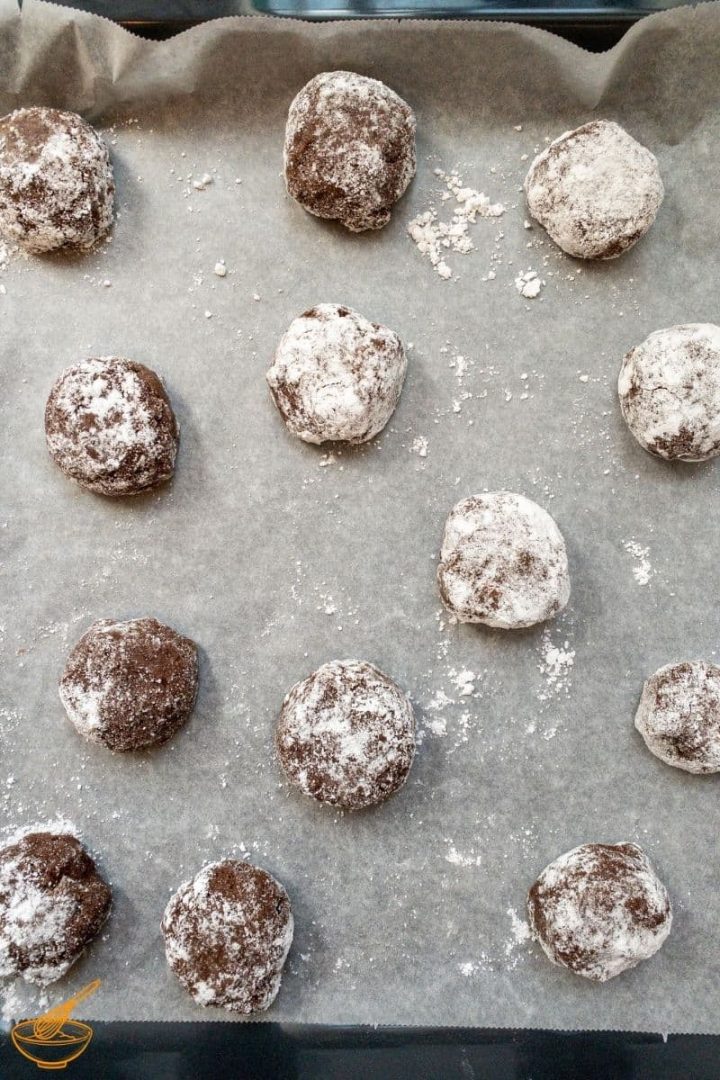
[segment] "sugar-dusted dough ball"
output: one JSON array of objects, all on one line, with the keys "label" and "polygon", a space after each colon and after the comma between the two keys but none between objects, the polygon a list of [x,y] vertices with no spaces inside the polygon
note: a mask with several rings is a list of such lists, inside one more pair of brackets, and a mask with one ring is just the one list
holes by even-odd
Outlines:
[{"label": "sugar-dusted dough ball", "polygon": [[566,606],[570,593],[568,562],[564,540],[553,518],[542,508],[524,496],[508,492],[494,492],[469,497],[456,504],[446,521],[437,576],[441,599],[449,611],[461,622],[480,623],[496,628],[513,629],[528,627],[551,618]]},{"label": "sugar-dusted dough ball", "polygon": [[393,331],[377,323],[372,323],[347,307],[322,303],[294,319],[278,345],[273,363],[266,376],[274,400],[290,432],[307,442],[319,444],[328,441],[360,443],[370,440],[384,428],[397,405],[405,378],[407,360],[403,344]]},{"label": "sugar-dusted dough ball", "polygon": [[82,736],[116,751],[135,750],[166,742],[190,716],[196,697],[198,680],[197,648],[194,642],[152,618],[142,618],[124,622],[102,620],[93,624],[71,651],[60,682],[60,696],[69,718]]},{"label": "sugar-dusted dough ball", "polygon": [[529,891],[528,902],[529,921],[534,935],[551,961],[593,981],[604,982],[652,956],[663,944],[671,929],[672,915],[668,894],[642,850],[633,843],[609,844],[590,843],[571,850],[547,866]]},{"label": "sugar-dusted dough ball", "polygon": [[290,689],[283,703],[276,733],[276,745],[281,765],[289,780],[305,794],[321,802],[347,810],[357,810],[382,802],[397,791],[406,782],[415,752],[415,722],[411,703],[403,691],[388,677],[370,663],[351,660],[328,662]]},{"label": "sugar-dusted dough ball", "polygon": [[263,1011],[271,1005],[279,990],[282,970],[293,939],[293,917],[288,896],[283,886],[265,871],[243,861],[227,859],[205,866],[194,879],[181,885],[167,905],[162,922],[167,962],[183,986],[200,1006],[221,1006],[230,1011],[245,1014]]},{"label": "sugar-dusted dough ball", "polygon": [[703,661],[668,664],[654,673],[645,683],[635,719],[635,726],[642,736],[649,750],[664,762],[691,773],[702,774],[720,772],[720,667]]},{"label": "sugar-dusted dough ball", "polygon": [[46,406],[45,417],[46,442],[52,458],[62,471],[81,486],[96,493],[115,497],[142,493],[166,481],[173,475],[179,439],[179,428],[162,381],[152,370],[135,361],[113,357],[99,357],[82,361],[64,370],[53,386]]},{"label": "sugar-dusted dough ball", "polygon": [[94,861],[73,833],[62,828],[46,825],[23,831],[0,846],[0,979],[20,976],[30,983],[45,986],[63,977],[101,930],[111,907],[111,890],[98,872]]},{"label": "sugar-dusted dough ball", "polygon": [[94,129],[76,114],[43,107],[31,107],[13,112],[0,119],[0,234],[32,254],[59,249],[88,249],[109,230],[113,216],[114,182],[106,144]]},{"label": "sugar-dusted dough ball", "polygon": [[656,157],[615,122],[595,120],[560,136],[535,158],[524,181],[529,211],[545,228],[553,240],[570,255],[587,259],[609,259],[617,257],[636,243],[651,227],[663,199],[664,191]]},{"label": "sugar-dusted dough ball", "polygon": [[288,193],[308,211],[319,217],[338,220],[352,232],[380,228],[389,222],[392,208],[405,191],[415,173],[415,117],[411,108],[395,92],[379,81],[346,71],[335,71],[316,75],[297,95],[290,106],[286,129],[284,153],[285,176]]},{"label": "sugar-dusted dough ball", "polygon": [[618,379],[618,390],[622,414],[635,438],[646,451],[668,460],[703,461],[720,454],[720,327],[712,324],[685,324],[653,332],[645,341],[628,352],[623,361]]}]

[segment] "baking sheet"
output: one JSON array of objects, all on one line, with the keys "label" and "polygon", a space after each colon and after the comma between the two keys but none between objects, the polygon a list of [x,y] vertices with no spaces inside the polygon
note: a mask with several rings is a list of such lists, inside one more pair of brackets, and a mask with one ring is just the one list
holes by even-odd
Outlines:
[{"label": "baking sheet", "polygon": [[[717,464],[671,467],[642,454],[621,422],[614,385],[621,356],[651,331],[675,322],[717,320],[719,118],[720,8],[711,4],[648,18],[609,54],[595,57],[543,32],[508,25],[416,22],[311,25],[258,19],[223,19],[161,44],[139,40],[98,18],[27,0],[21,20],[6,2],[0,11],[0,106],[45,103],[79,110],[104,128],[113,148],[119,213],[111,244],[85,258],[10,259],[1,276],[2,601],[0,750],[3,821],[9,828],[62,815],[77,824],[114,886],[115,906],[106,934],[48,999],[53,1003],[97,976],[103,987],[82,1009],[89,1019],[228,1019],[230,1014],[196,1008],[166,969],[158,922],[170,893],[209,860],[244,853],[279,877],[292,896],[297,932],[279,996],[266,1018],[298,1022],[718,1030],[717,778],[694,778],[664,766],[646,751],[631,722],[644,677],[666,661],[718,655]],[[418,176],[386,230],[356,237],[305,214],[286,197],[280,173],[284,119],[292,95],[316,72],[345,67],[383,79],[410,101],[418,114]],[[406,789],[375,811],[342,817],[284,788],[271,751],[274,719],[286,689],[322,662],[347,655],[372,660],[409,690],[423,739]],[[277,339],[294,315],[322,301],[343,302],[396,329],[412,347],[404,395],[386,433],[362,449],[330,454],[288,436],[265,391],[264,375]],[[670,940],[652,961],[602,987],[551,966],[522,930],[525,891],[548,860],[589,840],[641,842],[672,894],[676,917]],[[108,501],[79,491],[50,464],[41,425],[48,388],[63,366],[91,353],[130,355],[164,375],[183,430],[177,473],[172,486],[137,500]],[[573,591],[568,611],[548,627],[513,635],[448,624],[435,593],[434,571],[445,515],[458,498],[488,488],[524,492],[552,511],[568,543]],[[169,745],[151,754],[116,756],[82,742],[62,713],[56,685],[67,652],[92,620],[152,614],[194,638],[201,647],[201,690],[194,718]],[[620,261],[583,266],[563,256],[526,217],[520,188],[529,160],[545,140],[596,115],[616,119],[656,152],[667,188],[666,200],[650,235]],[[405,233],[409,220],[432,205],[447,218],[438,170],[452,169],[508,211],[471,228],[475,251],[447,257],[457,279],[442,282]],[[32,1012],[39,998],[23,988],[6,998],[6,1016]],[[531,268],[545,283],[536,300],[519,295],[514,278]]]}]

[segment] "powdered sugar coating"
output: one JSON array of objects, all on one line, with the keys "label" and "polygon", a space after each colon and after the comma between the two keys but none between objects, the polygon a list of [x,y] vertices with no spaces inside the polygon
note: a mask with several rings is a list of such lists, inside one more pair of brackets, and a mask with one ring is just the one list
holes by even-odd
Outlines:
[{"label": "powdered sugar coating", "polygon": [[382,228],[389,221],[392,207],[405,191],[415,173],[415,115],[406,102],[382,82],[347,71],[335,71],[316,75],[297,95],[290,106],[286,129],[284,152],[285,179],[288,193],[313,215],[336,220],[352,231]]},{"label": "powdered sugar coating", "polygon": [[197,692],[198,670],[197,648],[194,642],[152,618],[143,618],[122,622],[102,619],[91,626],[70,654],[59,687],[60,698],[71,721],[79,733],[89,740],[117,751],[135,750],[165,742],[181,727],[191,712]]},{"label": "powdered sugar coating", "polygon": [[631,843],[610,845],[590,843],[571,850],[547,866],[530,890],[528,898],[529,921],[534,935],[551,961],[591,980],[601,982],[613,978],[652,956],[663,944],[671,929],[672,915],[668,894],[641,848]]},{"label": "powdered sugar coating", "polygon": [[111,902],[110,888],[98,874],[94,862],[71,830],[65,827],[36,826],[22,831],[6,841],[0,849],[0,979],[20,976],[28,982],[45,986],[62,978],[79,957],[85,948],[98,934],[108,915]]},{"label": "powdered sugar coating", "polygon": [[228,859],[205,866],[192,881],[182,884],[166,907],[161,928],[164,936],[167,962],[184,987],[201,1006],[221,1006],[230,1011],[246,1014],[265,1010],[271,1005],[279,990],[283,966],[292,942],[294,924],[288,896],[283,886],[265,871],[242,861]]},{"label": "powdered sugar coating", "polygon": [[569,571],[564,540],[554,520],[544,509],[522,495],[502,491],[472,496],[457,503],[446,522],[437,574],[438,585],[442,602],[460,622],[481,623],[495,628],[516,629],[531,626],[554,616],[566,606],[570,593]]},{"label": "powdered sugar coating", "polygon": [[392,415],[401,394],[407,367],[407,358],[401,341],[393,331],[341,305],[320,304],[294,319],[278,346],[273,363],[266,376],[274,400],[289,430],[304,441],[317,444],[329,441],[360,443],[370,440],[383,429]]},{"label": "powdered sugar coating", "polygon": [[0,233],[32,254],[61,248],[88,249],[110,229],[113,215],[114,182],[106,144],[93,128],[76,114],[42,107],[18,110],[0,119]]},{"label": "powdered sugar coating", "polygon": [[653,333],[641,344],[632,349],[623,360],[618,381],[618,392],[623,416],[636,440],[650,453],[668,460],[703,461],[720,454],[720,327],[712,324],[686,324],[673,326]]},{"label": "powdered sugar coating", "polygon": [[563,134],[549,145],[531,164],[524,185],[530,212],[545,228],[553,240],[570,255],[588,259],[608,259],[617,257],[637,242],[651,227],[665,195],[656,157],[615,122],[596,120]]},{"label": "powdered sugar coating", "polygon": [[650,751],[666,763],[694,774],[704,774],[720,772],[720,667],[703,661],[696,661],[665,665],[654,673],[645,683],[635,719],[635,725]]},{"label": "powdered sugar coating", "polygon": [[323,665],[307,678],[293,686],[283,702],[276,734],[276,744],[280,762],[289,780],[307,795],[321,802],[349,810],[358,810],[383,801],[398,790],[406,781],[415,754],[415,720],[410,700],[395,683],[372,664],[351,660],[337,660]]},{"label": "powdered sugar coating", "polygon": [[162,381],[152,370],[134,361],[115,357],[97,357],[82,361],[64,370],[52,387],[45,411],[45,428],[48,450],[60,469],[84,488],[103,495],[116,496],[138,494],[166,481],[173,475],[179,437],[178,425]]}]

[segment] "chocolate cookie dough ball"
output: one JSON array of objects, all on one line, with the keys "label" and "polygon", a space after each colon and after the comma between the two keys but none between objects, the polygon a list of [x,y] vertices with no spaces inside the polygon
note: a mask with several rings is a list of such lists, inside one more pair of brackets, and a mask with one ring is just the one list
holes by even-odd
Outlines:
[{"label": "chocolate cookie dough ball", "polygon": [[230,1011],[246,1014],[265,1010],[272,1004],[279,990],[282,970],[293,939],[293,918],[286,890],[269,873],[242,861],[227,859],[207,866],[192,880],[183,884],[168,903],[161,925],[168,965],[199,1006],[221,1006]]},{"label": "chocolate cookie dough ball", "polygon": [[38,826],[37,831],[25,831],[0,847],[0,979],[22,976],[29,983],[45,986],[63,977],[101,930],[110,910],[111,890],[99,874],[92,858],[73,834],[51,826]]},{"label": "chocolate cookie dough ball", "polygon": [[0,234],[32,254],[61,249],[88,249],[109,230],[113,215],[114,183],[107,147],[95,130],[76,114],[43,107],[19,109],[0,119]]},{"label": "chocolate cookie dough ball", "polygon": [[694,774],[706,774],[720,771],[720,666],[698,661],[666,665],[654,673],[645,683],[635,719],[635,725],[650,751],[666,763]]},{"label": "chocolate cookie dough ball", "polygon": [[664,190],[656,158],[621,127],[610,121],[596,120],[563,134],[549,145],[532,163],[525,181],[525,191],[530,212],[545,228],[552,239],[568,254],[584,259],[609,259],[617,257],[636,243],[651,228],[663,199]]},{"label": "chocolate cookie dough ball", "polygon": [[298,94],[290,106],[286,129],[284,153],[285,176],[288,193],[308,211],[319,217],[338,220],[351,231],[379,229],[389,222],[392,208],[405,191],[415,173],[415,117],[411,108],[393,91],[381,82],[351,72],[335,71],[317,75]]},{"label": "chocolate cookie dough ball", "polygon": [[570,593],[568,562],[564,540],[552,517],[537,504],[521,495],[505,492],[495,492],[468,497],[455,505],[446,522],[437,575],[440,596],[445,606],[460,622],[481,623],[496,628],[517,629],[531,626],[551,618],[566,606]]},{"label": "chocolate cookie dough ball", "polygon": [[401,341],[392,330],[368,320],[346,307],[322,303],[295,319],[279,343],[273,363],[266,376],[274,400],[290,432],[307,442],[318,444],[328,441],[360,443],[370,440],[384,428],[397,405],[406,375],[407,358]]},{"label": "chocolate cookie dough ball", "polygon": [[415,720],[410,700],[393,681],[371,664],[352,660],[328,662],[290,689],[283,703],[276,733],[276,745],[281,765],[288,779],[304,793],[321,802],[347,810],[357,810],[382,802],[397,791],[406,782],[415,752]]},{"label": "chocolate cookie dough ball", "polygon": [[625,356],[619,375],[618,390],[622,414],[635,438],[645,450],[666,460],[695,462],[709,459],[720,453],[720,327],[710,324],[689,324],[675,326],[653,333]]},{"label": "chocolate cookie dough ball", "polygon": [[48,449],[54,461],[65,474],[84,488],[96,493],[114,497],[138,494],[167,481],[173,474],[179,439],[179,428],[162,381],[152,370],[137,362],[115,357],[101,357],[84,360],[66,369],[53,385],[45,411],[45,430]]},{"label": "chocolate cookie dough ball", "polygon": [[671,929],[672,915],[668,895],[642,850],[635,844],[587,844],[569,851],[545,868],[528,893],[529,920],[534,935],[551,961],[593,981],[604,982],[652,956],[663,944]]},{"label": "chocolate cookie dough ball", "polygon": [[103,619],[93,624],[71,652],[60,682],[60,697],[70,720],[81,735],[114,751],[136,750],[164,743],[181,727],[191,713],[196,697],[198,678],[197,648],[194,642],[152,618],[143,618],[124,622]]}]

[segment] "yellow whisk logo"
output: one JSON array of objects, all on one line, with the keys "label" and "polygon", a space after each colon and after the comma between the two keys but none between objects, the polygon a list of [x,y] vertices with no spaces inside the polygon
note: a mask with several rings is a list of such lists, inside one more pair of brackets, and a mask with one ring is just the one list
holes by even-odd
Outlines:
[{"label": "yellow whisk logo", "polygon": [[42,1069],[53,1070],[64,1068],[83,1053],[92,1039],[93,1031],[88,1024],[70,1019],[72,1013],[76,1006],[96,991],[100,985],[100,980],[94,980],[71,998],[33,1019],[21,1021],[12,1028],[11,1037],[14,1046],[21,1054]]}]

